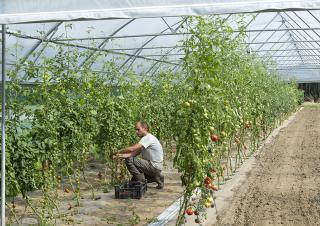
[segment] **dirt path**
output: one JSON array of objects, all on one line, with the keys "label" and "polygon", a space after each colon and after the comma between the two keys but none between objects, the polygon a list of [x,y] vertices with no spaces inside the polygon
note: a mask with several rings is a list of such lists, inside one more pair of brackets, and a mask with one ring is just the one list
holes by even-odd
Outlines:
[{"label": "dirt path", "polygon": [[245,181],[237,190],[225,209],[221,211],[217,218],[217,225],[320,225],[320,108],[312,108],[308,107],[301,110],[290,124],[286,128],[282,130],[271,144],[267,145],[257,158],[257,164]]}]

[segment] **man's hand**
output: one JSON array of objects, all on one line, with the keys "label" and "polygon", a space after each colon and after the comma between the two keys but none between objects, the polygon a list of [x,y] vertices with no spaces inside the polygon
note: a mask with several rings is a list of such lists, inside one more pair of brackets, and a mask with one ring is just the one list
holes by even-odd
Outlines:
[{"label": "man's hand", "polygon": [[131,146],[120,150],[116,153],[113,154],[112,157],[113,160],[123,159],[136,156],[138,154],[139,154],[143,146],[139,143],[138,143]]},{"label": "man's hand", "polygon": [[115,153],[112,155],[112,159],[115,160],[119,159],[119,153]]},{"label": "man's hand", "polygon": [[114,160],[118,160],[122,158],[123,158],[123,154],[121,153],[116,153],[112,155],[112,159]]},{"label": "man's hand", "polygon": [[115,154],[111,157],[115,160],[128,158],[132,156],[132,154],[130,153],[117,153]]}]

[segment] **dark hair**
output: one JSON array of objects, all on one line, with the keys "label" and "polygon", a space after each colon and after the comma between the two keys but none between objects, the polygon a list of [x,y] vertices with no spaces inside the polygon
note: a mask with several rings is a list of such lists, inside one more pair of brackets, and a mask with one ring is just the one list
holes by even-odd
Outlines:
[{"label": "dark hair", "polygon": [[147,122],[139,120],[139,121],[136,122],[139,123],[140,123],[141,127],[144,128],[149,131],[149,126]]}]

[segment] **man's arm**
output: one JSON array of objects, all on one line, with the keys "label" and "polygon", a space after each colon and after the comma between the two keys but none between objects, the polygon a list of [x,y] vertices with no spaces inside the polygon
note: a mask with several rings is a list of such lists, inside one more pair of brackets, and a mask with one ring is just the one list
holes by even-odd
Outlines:
[{"label": "man's arm", "polygon": [[114,154],[113,158],[115,159],[116,158],[126,158],[131,157],[136,155],[140,153],[142,146],[143,148],[142,144],[138,143],[133,145],[120,150],[118,153]]}]

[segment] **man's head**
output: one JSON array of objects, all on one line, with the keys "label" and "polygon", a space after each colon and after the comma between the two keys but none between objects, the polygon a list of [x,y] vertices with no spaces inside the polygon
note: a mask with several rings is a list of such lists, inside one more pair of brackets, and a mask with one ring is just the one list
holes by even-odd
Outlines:
[{"label": "man's head", "polygon": [[147,135],[147,134],[149,131],[149,127],[147,123],[142,121],[138,121],[136,124],[135,129],[136,129],[136,133],[139,137],[143,137],[143,136]]}]

